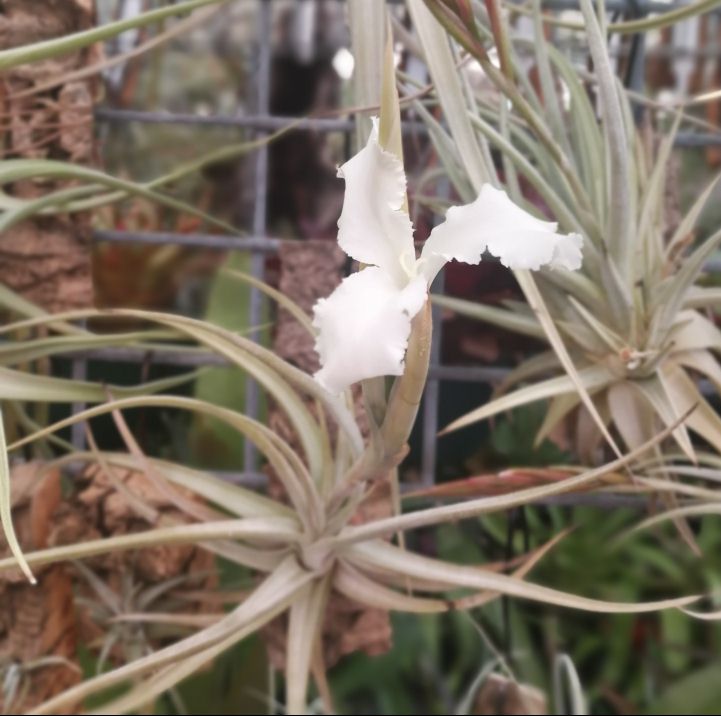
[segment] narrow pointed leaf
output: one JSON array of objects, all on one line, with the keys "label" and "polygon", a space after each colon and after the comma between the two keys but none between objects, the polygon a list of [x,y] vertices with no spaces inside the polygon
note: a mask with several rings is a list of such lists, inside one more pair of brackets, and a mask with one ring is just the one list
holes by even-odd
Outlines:
[{"label": "narrow pointed leaf", "polygon": [[24,45],[19,47],[0,51],[0,70],[6,70],[19,65],[53,57],[77,50],[108,38],[113,37],[127,30],[148,25],[214,3],[227,2],[227,0],[187,0],[186,2],[156,9],[127,18],[83,31],[58,38]]},{"label": "narrow pointed leaf", "polygon": [[13,526],[11,510],[11,476],[8,458],[3,416],[0,409],[0,520],[2,524],[2,529],[13,557],[10,561],[19,566],[31,584],[35,584],[36,580],[31,571],[20,546]]},{"label": "narrow pointed leaf", "polygon": [[[453,422],[443,429],[442,434],[454,431],[507,410],[541,400],[575,392],[577,387],[569,375],[564,375],[524,387],[503,396],[466,414]],[[589,366],[578,371],[578,377],[586,392],[599,389],[607,384],[612,380],[612,376],[607,369],[601,366]]]},{"label": "narrow pointed leaf", "polygon": [[467,567],[406,552],[384,541],[374,541],[352,546],[347,553],[347,559],[358,565],[368,564],[383,567],[411,577],[430,577],[447,584],[449,589],[463,588],[486,589],[506,595],[570,608],[602,613],[639,613],[683,606],[698,600],[699,596],[689,596],[652,602],[620,603],[591,599],[526,582],[515,577],[488,571],[478,567]]},{"label": "narrow pointed leaf", "polygon": [[303,713],[307,702],[307,692],[313,652],[322,636],[326,604],[330,586],[330,576],[309,583],[290,605],[288,632],[286,648],[286,707],[289,714]]}]

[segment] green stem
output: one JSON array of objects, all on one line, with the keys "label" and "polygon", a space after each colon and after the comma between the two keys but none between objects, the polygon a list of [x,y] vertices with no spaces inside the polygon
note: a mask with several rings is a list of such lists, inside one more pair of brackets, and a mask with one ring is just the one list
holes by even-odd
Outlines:
[{"label": "green stem", "polygon": [[397,380],[391,393],[385,418],[381,430],[385,455],[390,456],[397,454],[404,449],[416,419],[428,373],[432,332],[431,301],[426,301],[425,305],[413,320],[411,333],[407,349],[404,374]]}]

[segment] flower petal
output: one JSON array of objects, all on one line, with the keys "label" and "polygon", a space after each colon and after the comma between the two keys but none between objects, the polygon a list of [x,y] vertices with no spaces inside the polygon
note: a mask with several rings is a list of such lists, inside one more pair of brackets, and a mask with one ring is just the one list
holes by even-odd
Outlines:
[{"label": "flower petal", "polygon": [[406,190],[406,180],[402,164],[394,154],[383,149],[378,142],[378,121],[374,118],[372,131],[365,148],[338,169],[338,176],[346,180],[343,208],[338,223],[338,241],[341,248],[350,256],[360,262],[382,267],[393,276],[400,287],[406,280],[402,262],[406,261],[410,266],[415,260],[412,224],[408,215],[403,209]]},{"label": "flower petal", "polygon": [[527,269],[536,270],[545,265],[575,270],[581,267],[582,237],[577,234],[565,235],[557,234],[557,223],[539,220],[513,203],[503,191],[486,184],[482,188],[477,199],[469,204],[448,209],[446,221],[435,228],[424,246],[421,256],[420,269],[430,282],[446,262],[452,259],[471,264],[478,264],[485,249],[499,258],[503,264],[513,269]]},{"label": "flower petal", "polygon": [[392,278],[380,268],[369,267],[346,278],[328,298],[319,300],[314,307],[314,325],[318,331],[316,346],[322,367],[314,376],[331,393],[337,394],[357,381],[377,376],[402,374],[404,358],[411,327],[411,320],[422,307],[427,297],[427,284],[424,277],[415,278],[405,288],[399,289]]}]

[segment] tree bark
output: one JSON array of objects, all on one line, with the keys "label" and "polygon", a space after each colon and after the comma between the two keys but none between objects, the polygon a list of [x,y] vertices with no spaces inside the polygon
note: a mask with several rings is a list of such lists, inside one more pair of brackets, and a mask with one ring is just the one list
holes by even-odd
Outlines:
[{"label": "tree bark", "polygon": [[[99,89],[99,80],[95,77],[67,81],[46,89],[41,88],[44,84],[97,61],[101,48],[95,46],[61,56],[16,67],[0,76],[0,146],[3,158],[52,159],[87,165],[94,164],[93,104]],[[0,235],[0,281],[31,301],[53,311],[91,306],[92,302],[92,283],[90,245],[90,223],[88,214],[77,214],[37,217],[19,223]],[[0,5],[0,50],[63,36],[89,28],[94,24],[94,0],[4,0]],[[32,199],[67,187],[68,183],[44,177],[38,177],[2,187],[9,195],[23,199]]]}]

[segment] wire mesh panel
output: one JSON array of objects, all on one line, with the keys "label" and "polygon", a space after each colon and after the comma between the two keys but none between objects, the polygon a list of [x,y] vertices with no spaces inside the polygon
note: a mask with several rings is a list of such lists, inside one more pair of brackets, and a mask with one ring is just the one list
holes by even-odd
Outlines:
[{"label": "wire mesh panel", "polygon": [[[200,132],[210,128],[244,129],[249,137],[260,139],[293,123],[292,131],[310,136],[326,133],[338,133],[345,137],[346,154],[356,125],[352,118],[324,117],[298,117],[273,112],[271,107],[272,77],[273,39],[276,7],[289,8],[289,3],[284,0],[237,0],[242,4],[255,6],[251,79],[246,85],[248,96],[243,99],[241,112],[203,113],[101,106],[96,109],[96,119],[107,126],[130,125],[135,123],[189,126]],[[97,242],[169,245],[207,249],[244,251],[250,255],[249,272],[257,279],[265,279],[266,257],[274,255],[285,238],[270,235],[268,220],[268,204],[272,194],[269,173],[269,148],[263,143],[252,158],[252,192],[247,236],[238,237],[215,233],[105,229],[94,232]],[[441,313],[436,309],[435,331],[429,376],[423,404],[420,457],[422,483],[433,484],[437,470],[437,452],[438,410],[448,381],[485,383],[497,380],[508,372],[505,367],[446,365],[441,362]],[[112,348],[76,356],[73,366],[73,377],[84,376],[87,360],[147,360],[147,355],[138,350]],[[667,3],[648,0],[607,0],[606,7],[610,12],[631,11],[636,18],[652,12],[666,12],[674,6]],[[633,49],[626,71],[627,82],[633,90],[642,91],[647,46],[640,39]],[[180,357],[172,352],[155,351],[151,359],[158,364],[210,364],[219,362],[217,357],[201,354]],[[679,146],[692,147],[721,145],[721,133],[680,133],[676,141]],[[257,483],[257,455],[248,441],[245,446],[243,472],[233,478]],[[259,327],[263,314],[261,293],[253,288],[248,305],[248,327]],[[259,415],[259,388],[249,379],[245,397],[245,410],[251,418]],[[577,9],[575,0],[552,0],[543,4],[544,8],[559,10]],[[426,127],[418,121],[406,121],[403,126],[408,132],[423,133]],[[73,434],[75,444],[83,442],[82,430]],[[308,0],[296,0],[297,7],[314,5]],[[257,340],[260,334],[258,330],[251,330],[250,337]],[[317,39],[312,35],[304,38],[306,44]],[[225,49],[231,54],[239,49],[231,46]],[[433,290],[442,291],[440,280]]]}]

